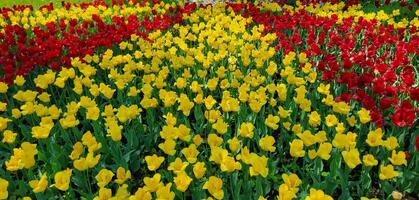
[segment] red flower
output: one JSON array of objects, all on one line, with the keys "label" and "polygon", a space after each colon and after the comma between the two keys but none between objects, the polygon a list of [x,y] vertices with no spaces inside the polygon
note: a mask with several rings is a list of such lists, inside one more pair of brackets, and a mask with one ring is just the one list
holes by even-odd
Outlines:
[{"label": "red flower", "polygon": [[415,88],[410,89],[410,93],[409,95],[411,99],[415,101],[419,101],[419,87]]},{"label": "red flower", "polygon": [[416,119],[416,115],[415,110],[414,110],[412,105],[408,100],[404,100],[401,106],[396,106],[396,110],[395,114],[392,115],[392,122],[398,126],[400,127],[411,126],[412,126],[415,119]]},{"label": "red flower", "polygon": [[382,110],[386,110],[387,109],[393,105],[397,104],[398,101],[399,103],[399,99],[397,98],[393,98],[385,97],[380,100],[380,105]]},{"label": "red flower", "polygon": [[415,82],[415,75],[414,68],[411,66],[406,66],[408,67],[404,67],[402,71],[400,76],[404,84],[409,87],[410,86],[412,86]]}]

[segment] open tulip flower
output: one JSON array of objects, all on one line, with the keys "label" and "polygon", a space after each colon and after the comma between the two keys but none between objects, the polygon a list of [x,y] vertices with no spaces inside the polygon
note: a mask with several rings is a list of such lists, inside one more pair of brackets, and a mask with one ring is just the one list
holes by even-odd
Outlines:
[{"label": "open tulip flower", "polygon": [[[366,199],[409,198],[418,193],[418,177],[419,109],[419,12],[408,18],[402,17],[398,8],[389,13],[381,10],[367,12],[358,1],[318,3],[306,0],[291,5],[280,2],[191,3],[153,0],[95,1],[77,4],[63,2],[61,8],[49,4],[35,10],[32,6],[17,6],[0,10],[0,199],[113,199],[120,200],[177,199]],[[400,7],[408,10],[409,4],[400,3]]]}]

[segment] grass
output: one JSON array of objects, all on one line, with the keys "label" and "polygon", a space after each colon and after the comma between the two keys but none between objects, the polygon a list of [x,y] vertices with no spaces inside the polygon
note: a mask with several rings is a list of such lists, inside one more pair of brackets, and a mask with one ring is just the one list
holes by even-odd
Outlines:
[{"label": "grass", "polygon": [[[55,6],[61,7],[61,1],[63,0],[16,0],[0,0],[0,8],[3,7],[11,7],[14,5],[33,5],[35,9],[36,9],[42,6],[43,5],[48,4],[52,2],[54,5]],[[67,2],[77,3],[89,1],[90,0],[64,0]]]}]

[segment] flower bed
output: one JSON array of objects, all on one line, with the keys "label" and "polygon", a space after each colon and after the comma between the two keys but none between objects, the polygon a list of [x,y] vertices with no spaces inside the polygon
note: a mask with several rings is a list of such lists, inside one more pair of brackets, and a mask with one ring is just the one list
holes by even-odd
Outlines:
[{"label": "flower bed", "polygon": [[0,22],[0,64],[4,78],[0,85],[0,122],[1,140],[0,199],[32,198],[39,199],[273,199],[361,199],[409,196],[417,192],[417,132],[418,86],[417,57],[418,45],[417,20],[397,22],[397,13],[390,15],[383,13],[372,14],[362,12],[359,5],[349,7],[342,4],[327,4],[323,6],[237,3],[206,5],[187,4],[179,5],[155,2],[109,5],[99,2],[55,8],[50,7],[35,11],[20,9],[4,12]]}]

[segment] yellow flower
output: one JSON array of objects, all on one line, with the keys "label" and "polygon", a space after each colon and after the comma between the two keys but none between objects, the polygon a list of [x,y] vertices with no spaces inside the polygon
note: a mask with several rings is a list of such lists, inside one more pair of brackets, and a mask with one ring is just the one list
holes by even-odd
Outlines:
[{"label": "yellow flower", "polygon": [[193,81],[191,84],[190,88],[192,92],[197,93],[201,93],[202,91],[201,85],[197,82],[199,81]]},{"label": "yellow flower", "polygon": [[21,75],[17,75],[19,76],[16,76],[14,80],[14,84],[18,85],[16,86],[21,86],[26,82],[25,78]]},{"label": "yellow flower", "polygon": [[146,155],[145,160],[147,164],[147,166],[150,171],[154,171],[157,170],[164,161],[165,160],[164,157],[159,157],[155,154],[151,155],[153,156],[147,156]]},{"label": "yellow flower", "polygon": [[200,105],[204,103],[203,95],[204,94],[200,93],[196,95],[194,99],[193,99],[196,104]]},{"label": "yellow flower", "polygon": [[189,99],[185,94],[181,94],[178,100],[179,103],[178,110],[181,110],[185,116],[189,116],[190,112],[190,110],[194,107],[194,103],[191,101]]},{"label": "yellow flower", "polygon": [[304,145],[308,147],[314,144],[318,141],[315,135],[314,135],[308,130],[307,130],[302,133],[297,133],[298,138],[299,138],[303,141]]},{"label": "yellow flower", "polygon": [[60,123],[63,129],[65,129],[77,126],[80,122],[75,116],[76,115],[67,115],[66,117],[59,120]]},{"label": "yellow flower", "polygon": [[172,183],[169,183],[165,186],[163,186],[159,188],[156,192],[156,199],[162,199],[173,200],[175,197],[175,193],[170,191],[172,190],[171,189]]},{"label": "yellow flower", "polygon": [[363,124],[367,123],[371,121],[370,111],[369,111],[364,108],[362,108],[359,112],[358,110],[358,115],[361,123]]},{"label": "yellow flower", "polygon": [[322,99],[322,101],[325,105],[332,106],[334,105],[335,101],[334,102],[334,97],[331,95],[327,95],[326,97]]},{"label": "yellow flower", "polygon": [[148,177],[146,177],[143,179],[144,183],[145,184],[144,189],[150,192],[154,192],[158,190],[159,188],[163,186],[163,183],[160,182],[161,178],[161,175],[158,173],[156,173],[152,178]]},{"label": "yellow flower", "polygon": [[343,150],[342,155],[346,164],[352,169],[356,167],[357,165],[361,164],[360,155],[358,150],[356,149],[352,149],[348,151],[344,151]]},{"label": "yellow flower", "polygon": [[379,179],[382,180],[392,179],[393,178],[398,176],[399,174],[396,170],[395,172],[393,165],[390,164],[386,166],[382,165],[380,167]]},{"label": "yellow flower", "polygon": [[310,113],[309,116],[309,122],[310,126],[315,127],[319,126],[321,123],[321,117],[318,113],[317,111],[314,111]]},{"label": "yellow flower", "polygon": [[203,139],[200,135],[196,135],[193,137],[193,141],[196,146],[199,146],[201,143],[202,145]]},{"label": "yellow flower", "polygon": [[8,125],[8,122],[11,122],[11,120],[7,118],[0,117],[0,131],[2,131],[6,129]]},{"label": "yellow flower", "polygon": [[225,134],[226,133],[228,128],[228,124],[224,122],[225,121],[221,118],[220,118],[216,121],[217,122],[213,124],[212,127],[214,129],[218,132],[217,133],[221,134]]},{"label": "yellow flower", "polygon": [[399,147],[398,141],[396,137],[392,136],[391,135],[388,139],[383,142],[384,147],[389,151],[391,151],[397,148],[398,147]]},{"label": "yellow flower", "polygon": [[366,142],[370,147],[374,147],[382,145],[383,141],[382,140],[383,133],[381,128],[378,128],[378,129],[370,131],[367,136]]},{"label": "yellow flower", "polygon": [[100,83],[99,88],[100,91],[103,96],[108,99],[111,99],[115,91],[115,89],[112,89],[107,85],[103,83]]},{"label": "yellow flower", "polygon": [[281,83],[282,84],[278,84],[277,87],[276,91],[278,94],[279,101],[280,101],[284,102],[287,98],[287,88],[285,84]]},{"label": "yellow flower", "polygon": [[[240,170],[241,169],[241,165],[240,163],[235,161],[235,159],[227,154],[221,154],[220,168],[222,172],[232,172],[236,170]],[[227,152],[225,149],[224,152]]]},{"label": "yellow flower", "polygon": [[276,149],[276,147],[274,147],[275,141],[274,137],[270,136],[266,136],[262,138],[259,141],[259,146],[260,146],[262,150],[267,151],[274,152]]},{"label": "yellow flower", "polygon": [[184,172],[180,172],[182,173],[178,173],[176,177],[174,177],[174,182],[176,185],[176,189],[182,192],[185,192],[188,188],[191,182],[192,182],[192,178],[191,178]]},{"label": "yellow flower", "polygon": [[110,136],[113,141],[120,141],[122,138],[122,126],[119,126],[118,123],[115,118],[107,118],[106,120],[106,124],[104,124],[108,127],[107,132],[108,133],[107,136]]},{"label": "yellow flower", "polygon": [[200,179],[205,175],[206,170],[207,170],[204,162],[197,162],[194,166],[193,168],[193,172],[195,176],[195,178]]},{"label": "yellow flower", "polygon": [[172,139],[169,139],[165,140],[162,144],[161,142],[158,146],[165,154],[173,156],[176,152],[176,142]]},{"label": "yellow flower", "polygon": [[299,57],[299,62],[302,63],[306,63],[308,59],[307,60],[307,56],[306,53],[302,52],[300,54],[299,52],[298,59]]},{"label": "yellow flower", "polygon": [[48,181],[47,176],[45,173],[41,176],[41,179],[39,180],[33,180],[29,181],[29,184],[31,188],[32,188],[34,193],[44,192],[48,185]]},{"label": "yellow flower", "polygon": [[10,159],[10,160],[5,162],[5,163],[7,170],[11,171],[15,171],[23,168],[28,169],[34,166],[35,164],[35,156],[38,152],[36,146],[37,148],[37,144],[32,144],[27,142],[23,142],[20,148],[14,148],[13,150],[13,154]]},{"label": "yellow flower", "polygon": [[235,112],[239,111],[240,107],[240,103],[237,99],[230,97],[230,95],[228,91],[224,91],[223,94],[223,96],[220,105],[224,113],[225,112]]},{"label": "yellow flower", "polygon": [[49,107],[48,110],[48,114],[49,114],[51,118],[55,120],[59,118],[61,113],[61,108],[60,110],[57,106],[53,105]]},{"label": "yellow flower", "polygon": [[117,180],[116,178],[115,182],[120,185],[124,183],[127,180],[131,178],[131,172],[128,170],[123,169],[125,168],[119,167],[116,172],[116,174]]},{"label": "yellow flower", "polygon": [[291,200],[295,198],[296,197],[296,193],[293,192],[289,186],[285,184],[281,184],[279,188],[278,189],[278,194],[277,199],[280,200]]},{"label": "yellow flower", "polygon": [[94,137],[90,131],[87,131],[82,137],[82,144],[88,147],[88,151],[90,152],[94,152],[98,150],[102,147],[102,144],[97,142],[95,137]]},{"label": "yellow flower", "polygon": [[333,146],[340,149],[347,148],[349,146],[349,142],[348,137],[346,134],[337,133],[334,138],[332,142]]},{"label": "yellow flower", "polygon": [[295,174],[293,173],[289,175],[284,173],[282,176],[281,176],[284,182],[288,187],[291,192],[295,194],[299,191],[299,188],[298,188],[302,183],[301,179]]},{"label": "yellow flower", "polygon": [[274,116],[271,114],[269,114],[267,118],[265,120],[265,125],[266,125],[270,128],[274,130],[277,130],[279,126],[278,125],[279,120],[280,122],[280,118],[278,116]]},{"label": "yellow flower", "polygon": [[89,107],[88,109],[87,107],[86,118],[86,119],[96,121],[98,118],[100,114],[100,112],[99,108],[95,107]]},{"label": "yellow flower", "polygon": [[15,108],[13,109],[12,110],[12,117],[16,119],[19,119],[22,115],[21,111],[19,109]]},{"label": "yellow flower", "polygon": [[310,188],[310,192],[309,196],[306,197],[305,200],[332,200],[334,199],[330,196],[326,194],[321,190],[313,189],[315,188]]},{"label": "yellow flower", "polygon": [[5,130],[3,133],[3,137],[2,142],[8,143],[10,144],[14,143],[15,139],[16,139],[17,133],[13,133],[15,132],[9,130]]},{"label": "yellow flower", "polygon": [[173,114],[169,112],[169,114],[168,112],[165,116],[164,114],[163,117],[166,121],[166,124],[169,126],[175,126],[177,122],[177,119],[176,118]]},{"label": "yellow flower", "polygon": [[338,124],[335,128],[337,134],[342,133],[346,132],[345,131],[345,128],[344,123],[340,123],[342,122],[338,123]]},{"label": "yellow flower", "polygon": [[97,175],[96,174],[95,178],[97,182],[97,185],[101,188],[105,187],[112,179],[114,175],[115,174],[111,171],[107,169],[101,169]]},{"label": "yellow flower", "polygon": [[338,124],[339,122],[339,121],[335,115],[332,115],[330,114],[326,116],[326,126],[331,127],[332,127]]},{"label": "yellow flower", "polygon": [[74,160],[73,164],[74,168],[80,171],[83,171],[88,169],[88,164],[86,160],[86,158],[79,158],[81,159]]},{"label": "yellow flower", "polygon": [[28,90],[26,91],[19,91],[12,97],[15,99],[22,102],[33,102],[35,99],[38,93],[39,92],[33,91]]},{"label": "yellow flower", "polygon": [[395,149],[394,151],[393,149],[391,158],[389,158],[389,161],[394,165],[403,165],[403,163],[406,167],[407,166],[407,162],[405,152],[401,151],[400,151],[396,153]]},{"label": "yellow flower", "polygon": [[233,137],[233,138],[228,140],[227,143],[229,144],[229,148],[232,152],[236,152],[240,147],[240,141],[236,138],[238,137]]},{"label": "yellow flower", "polygon": [[317,151],[317,157],[318,155],[321,159],[325,160],[328,160],[330,157],[330,153],[332,149],[332,144],[328,143],[321,143]]},{"label": "yellow flower", "polygon": [[152,196],[151,193],[144,188],[138,188],[134,195],[132,196],[130,196],[129,200],[152,200]]},{"label": "yellow flower", "polygon": [[2,178],[0,178],[0,199],[7,199],[8,197],[8,190],[9,182],[6,180]]},{"label": "yellow flower", "polygon": [[319,83],[321,84],[317,87],[317,91],[321,94],[325,95],[329,95],[330,93],[330,86],[329,84],[325,85],[323,83]]},{"label": "yellow flower", "polygon": [[171,91],[167,91],[163,89],[159,91],[159,97],[163,103],[164,105],[164,107],[169,107],[173,106],[176,102],[177,98],[177,94],[175,92]]},{"label": "yellow flower", "polygon": [[7,91],[9,87],[8,86],[5,82],[0,82],[0,92],[1,94],[5,94]]},{"label": "yellow flower", "polygon": [[346,102],[342,101],[341,102],[335,103],[333,105],[333,110],[334,112],[346,115],[349,113],[350,109],[350,104],[349,106]]},{"label": "yellow flower", "polygon": [[298,139],[294,139],[290,144],[290,155],[293,157],[304,157],[305,153],[304,149],[303,148],[303,141]]},{"label": "yellow flower", "polygon": [[0,112],[4,112],[7,108],[7,103],[1,102],[0,103]]},{"label": "yellow flower", "polygon": [[322,143],[328,141],[328,138],[326,136],[326,132],[324,131],[320,131],[316,133],[315,136],[316,140],[318,143]]},{"label": "yellow flower", "polygon": [[187,86],[187,82],[184,78],[180,77],[178,79],[177,77],[175,84],[174,84],[178,89],[182,89],[186,87]]},{"label": "yellow flower", "polygon": [[97,196],[92,200],[104,200],[111,199],[112,197],[112,190],[107,188],[100,188],[98,194],[99,192],[98,196]]},{"label": "yellow flower", "polygon": [[347,117],[347,119],[346,119],[348,123],[351,127],[353,127],[357,124],[357,120],[356,120],[355,116],[349,116],[351,117]]},{"label": "yellow flower", "polygon": [[378,162],[372,154],[366,154],[368,155],[364,155],[363,158],[363,162],[365,166],[374,166],[378,165]]},{"label": "yellow flower", "polygon": [[190,128],[189,128],[185,125],[184,124],[180,124],[177,130],[178,136],[182,141],[189,142],[190,140]]},{"label": "yellow flower", "polygon": [[286,110],[281,106],[279,106],[278,109],[279,116],[282,118],[286,118],[289,117],[292,112],[292,110],[288,109],[290,110]]},{"label": "yellow flower", "polygon": [[212,161],[213,161],[218,164],[222,164],[223,160],[227,157],[228,157],[228,151],[220,147],[216,146],[211,146],[211,154],[209,160]]},{"label": "yellow flower", "polygon": [[221,112],[218,110],[208,110],[210,111],[205,111],[204,115],[207,120],[211,123],[213,123],[217,121],[217,120],[221,118]]},{"label": "yellow flower", "polygon": [[255,154],[252,154],[251,159],[251,163],[250,161],[251,166],[249,169],[250,175],[252,176],[256,176],[260,175],[263,177],[267,177],[269,170],[267,166],[268,158],[264,156],[259,156]]},{"label": "yellow flower", "polygon": [[70,181],[72,173],[72,169],[68,169],[68,167],[66,170],[60,171],[55,174],[54,179],[55,183],[52,185],[54,186],[58,189],[62,191],[64,191],[68,190],[70,183]]},{"label": "yellow flower", "polygon": [[39,94],[37,98],[43,102],[46,103],[50,102],[50,95],[46,92],[41,93],[40,96]]},{"label": "yellow flower", "polygon": [[39,108],[38,105],[33,104],[35,103],[30,102],[26,102],[25,104],[20,107],[21,111],[23,112],[20,112],[24,115],[29,115],[35,112],[36,111],[40,111],[37,109],[35,110],[35,105],[38,109]]},{"label": "yellow flower", "polygon": [[216,88],[218,84],[218,78],[212,78],[208,80],[207,85],[207,86],[210,91],[214,91]]},{"label": "yellow flower", "polygon": [[51,71],[53,70],[48,70],[47,74],[39,75],[34,79],[34,81],[37,87],[40,87],[42,89],[46,89],[50,84],[54,83],[55,79],[55,72]]},{"label": "yellow flower", "polygon": [[179,158],[176,158],[175,161],[171,162],[168,167],[167,169],[170,171],[174,171],[172,172],[176,174],[183,172],[184,172],[184,171],[189,164],[188,162],[181,162],[183,161]]},{"label": "yellow flower", "polygon": [[37,139],[43,139],[48,138],[49,135],[52,128],[53,128],[53,123],[52,125],[48,124],[49,125],[37,126],[32,127],[31,131],[32,133],[32,137],[33,137]]},{"label": "yellow flower", "polygon": [[253,138],[254,132],[254,127],[252,123],[248,122],[244,123],[243,122],[238,130],[239,135],[245,138]]},{"label": "yellow flower", "polygon": [[219,178],[214,176],[211,176],[207,182],[203,185],[203,189],[209,190],[208,191],[214,198],[219,199],[223,199],[224,195],[224,192],[222,186],[223,186],[223,182],[222,179]]},{"label": "yellow flower", "polygon": [[129,89],[129,92],[128,90],[127,96],[132,97],[136,97],[140,91],[139,92],[135,86],[131,86]]},{"label": "yellow flower", "polygon": [[309,159],[313,160],[314,159],[317,157],[317,151],[313,149],[311,149],[308,151],[308,155]]}]

